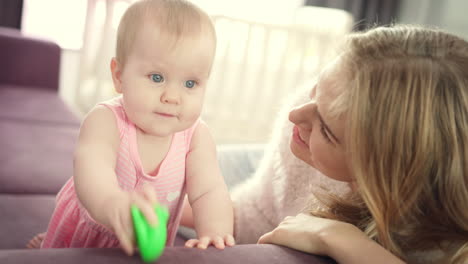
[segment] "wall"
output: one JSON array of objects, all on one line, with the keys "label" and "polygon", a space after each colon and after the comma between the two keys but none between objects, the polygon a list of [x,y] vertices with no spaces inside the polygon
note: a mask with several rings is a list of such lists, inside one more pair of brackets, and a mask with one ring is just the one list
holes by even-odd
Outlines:
[{"label": "wall", "polygon": [[78,86],[80,53],[80,50],[72,49],[66,49],[62,48],[61,57],[60,71],[59,90],[60,95],[68,104],[76,114],[81,117],[85,114],[81,113],[75,105],[74,97]]}]

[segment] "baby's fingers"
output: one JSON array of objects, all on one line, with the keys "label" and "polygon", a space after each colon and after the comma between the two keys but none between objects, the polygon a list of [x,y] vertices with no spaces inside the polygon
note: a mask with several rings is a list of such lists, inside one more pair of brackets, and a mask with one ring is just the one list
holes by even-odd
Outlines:
[{"label": "baby's fingers", "polygon": [[143,194],[144,198],[152,204],[154,205],[155,204],[159,201],[157,201],[157,196],[155,191],[154,188],[147,184],[145,184],[141,190],[142,194]]},{"label": "baby's fingers", "polygon": [[200,249],[205,249],[211,244],[217,248],[218,249],[224,249],[226,245],[231,246],[235,245],[234,238],[230,235],[226,235],[224,239],[220,236],[216,236],[212,238],[206,236],[199,239],[192,239],[188,240],[185,244],[185,246],[191,248],[196,247]]},{"label": "baby's fingers", "polygon": [[185,247],[187,247],[192,248],[198,244],[198,239],[191,239],[187,241],[186,240]]},{"label": "baby's fingers", "polygon": [[204,236],[206,237],[201,237],[199,240],[198,245],[197,243],[197,248],[202,249],[206,249],[210,243],[211,241],[210,237],[208,237]]},{"label": "baby's fingers", "polygon": [[188,240],[185,244],[186,247],[192,248],[196,247],[200,249],[206,249],[210,243],[211,241],[209,237],[203,237],[199,239],[192,239]]},{"label": "baby's fingers", "polygon": [[135,193],[133,194],[132,195],[132,203],[136,205],[144,216],[146,220],[151,224],[149,225],[155,226],[157,223],[157,218],[156,214],[154,210],[153,204],[143,198],[141,195]]},{"label": "baby's fingers", "polygon": [[217,249],[223,249],[227,246],[233,246],[235,245],[235,241],[232,235],[225,235],[224,238],[217,236],[212,239],[211,242]]},{"label": "baby's fingers", "polygon": [[121,248],[123,249],[125,253],[129,256],[133,255],[134,251],[134,248],[131,240],[125,231],[124,227],[123,226],[120,221],[116,221],[114,224],[114,231],[120,243]]},{"label": "baby's fingers", "polygon": [[212,239],[212,244],[218,249],[224,249],[225,247],[225,241],[219,236],[217,236]]},{"label": "baby's fingers", "polygon": [[225,235],[224,238],[225,244],[228,246],[234,246],[235,244],[235,240],[233,236],[231,235]]}]

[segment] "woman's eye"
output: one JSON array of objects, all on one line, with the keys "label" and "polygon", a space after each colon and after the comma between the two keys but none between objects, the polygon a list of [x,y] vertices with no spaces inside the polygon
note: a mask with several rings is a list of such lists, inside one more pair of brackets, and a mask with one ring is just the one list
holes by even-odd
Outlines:
[{"label": "woman's eye", "polygon": [[153,82],[160,83],[164,81],[164,79],[162,75],[158,74],[151,74],[150,77]]},{"label": "woman's eye", "polygon": [[192,80],[189,80],[185,82],[185,86],[188,88],[193,88],[196,84],[196,82]]},{"label": "woman's eye", "polygon": [[331,139],[330,138],[327,134],[326,129],[325,131],[325,127],[322,122],[320,125],[320,130],[324,138],[328,143],[332,143]]}]

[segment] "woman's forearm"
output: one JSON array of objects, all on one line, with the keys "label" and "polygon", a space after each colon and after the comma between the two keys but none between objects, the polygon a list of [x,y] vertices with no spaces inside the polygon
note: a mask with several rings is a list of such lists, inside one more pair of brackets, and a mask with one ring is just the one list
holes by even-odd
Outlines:
[{"label": "woman's forearm", "polygon": [[[322,238],[327,247],[327,255],[331,257],[341,264],[371,264],[375,263],[396,264],[402,264],[406,263],[374,241],[370,239],[363,233],[356,228],[356,232],[360,232],[350,236],[350,234],[322,234]],[[349,238],[353,236],[353,240]]]}]

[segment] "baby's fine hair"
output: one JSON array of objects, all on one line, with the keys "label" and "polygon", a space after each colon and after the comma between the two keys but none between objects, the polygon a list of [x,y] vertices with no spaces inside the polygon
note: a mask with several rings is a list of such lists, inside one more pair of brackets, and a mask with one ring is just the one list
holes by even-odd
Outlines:
[{"label": "baby's fine hair", "polygon": [[134,3],[127,9],[122,18],[118,27],[116,49],[116,60],[124,66],[129,52],[132,49],[134,41],[140,28],[144,26],[149,26],[157,28],[162,35],[168,40],[172,40],[175,44],[180,38],[202,34],[210,34],[213,39],[216,39],[214,27],[209,16],[202,10],[193,4],[185,0],[141,0]]},{"label": "baby's fine hair", "polygon": [[343,51],[343,69],[347,83],[333,104],[335,115],[345,115],[347,136],[345,140],[350,159],[349,163],[359,189],[360,206],[350,211],[349,203],[342,201],[331,203],[335,218],[342,219],[360,226],[370,236],[392,252],[405,259],[410,252],[441,249],[449,255],[445,263],[464,263],[468,258],[468,41],[440,30],[411,26],[393,26],[373,29],[367,32],[354,34],[349,37]]}]

